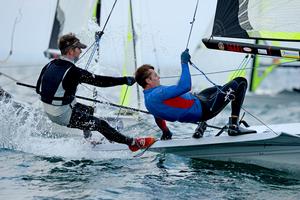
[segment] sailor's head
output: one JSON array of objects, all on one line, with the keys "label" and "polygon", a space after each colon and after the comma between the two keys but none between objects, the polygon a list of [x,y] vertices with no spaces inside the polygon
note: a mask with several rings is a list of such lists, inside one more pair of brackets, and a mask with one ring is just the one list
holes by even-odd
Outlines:
[{"label": "sailor's head", "polygon": [[160,78],[158,74],[155,71],[153,66],[146,64],[144,64],[137,69],[135,73],[135,79],[138,84],[145,89],[146,89],[158,86],[160,85]]},{"label": "sailor's head", "polygon": [[81,49],[83,49],[87,47],[85,44],[81,43],[79,39],[72,33],[68,33],[70,34],[66,34],[60,37],[58,42],[58,46],[60,50],[62,55],[67,56],[78,58],[81,52],[82,52]]}]

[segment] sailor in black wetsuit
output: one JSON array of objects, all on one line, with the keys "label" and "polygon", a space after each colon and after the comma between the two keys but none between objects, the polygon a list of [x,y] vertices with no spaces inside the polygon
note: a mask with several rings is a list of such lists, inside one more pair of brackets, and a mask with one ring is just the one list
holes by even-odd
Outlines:
[{"label": "sailor in black wetsuit", "polygon": [[108,140],[120,143],[127,144],[132,151],[136,151],[142,148],[146,148],[154,143],[155,139],[151,137],[134,139],[123,135],[113,128],[105,121],[94,116],[93,115],[93,108],[76,102],[75,94],[78,86],[80,83],[84,83],[100,87],[108,87],[126,84],[130,86],[135,83],[135,79],[132,77],[112,77],[96,75],[75,66],[74,62],[78,59],[81,53],[81,49],[86,48],[74,34],[70,33],[61,37],[58,44],[60,50],[62,54],[62,59],[55,59],[48,63],[42,70],[37,82],[36,91],[41,96],[41,100],[43,103],[44,110],[51,121],[58,124],[72,128],[77,128],[83,130],[96,130],[103,134]]}]

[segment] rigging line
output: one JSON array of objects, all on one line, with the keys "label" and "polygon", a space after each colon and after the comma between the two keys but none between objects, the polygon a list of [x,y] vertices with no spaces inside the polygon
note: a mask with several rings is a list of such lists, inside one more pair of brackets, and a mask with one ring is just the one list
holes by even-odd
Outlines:
[{"label": "rigging line", "polygon": [[87,70],[91,62],[93,57],[94,57],[94,55],[97,49],[98,44],[99,46],[99,41],[100,37],[98,40],[98,37],[95,41],[91,55],[89,57],[85,67],[85,70]]},{"label": "rigging line", "polygon": [[13,81],[17,82],[19,81],[14,78],[4,73],[0,72],[0,76],[1,75]]},{"label": "rigging line", "polygon": [[218,85],[213,82],[213,81],[209,79],[205,73],[201,70],[193,63],[190,61],[190,64],[197,70],[201,73],[202,73],[202,74],[210,83],[216,87],[218,91],[224,94],[227,94],[221,90],[218,86]]},{"label": "rigging line", "polygon": [[101,31],[96,32],[95,38],[96,38],[94,42],[90,46],[82,55],[78,60],[80,60],[83,56],[87,55],[86,54],[94,45],[99,43],[101,38],[104,33],[104,31],[107,25],[113,11],[118,0],[115,0],[115,1],[106,20],[106,21]]},{"label": "rigging line", "polygon": [[245,62],[244,60],[243,64],[240,65],[237,71],[234,72],[234,74],[233,78],[236,77],[242,76],[241,75],[243,71],[244,71],[246,67],[249,63],[252,58],[248,53],[245,57]]},{"label": "rigging line", "polygon": [[253,114],[248,111],[243,107],[241,107],[244,111],[255,119],[270,130],[276,135],[280,135],[277,133],[269,126],[260,119]]},{"label": "rigging line", "polygon": [[9,52],[5,59],[1,60],[0,59],[0,63],[4,63],[7,62],[10,57],[13,53],[14,38],[15,34],[16,27],[17,23],[19,23],[21,20],[23,16],[22,12],[22,8],[24,1],[23,1],[21,6],[20,7],[18,11],[19,12],[19,16],[18,16],[15,18],[13,26],[11,35],[10,48]]},{"label": "rigging line", "polygon": [[[231,72],[238,71],[246,69],[248,70],[252,69],[252,67],[248,67],[248,68],[241,69],[237,69],[225,70],[222,71],[208,72],[204,74],[209,75],[224,73],[227,73]],[[171,76],[164,76],[160,77],[160,79],[164,79],[175,78],[181,77],[178,75],[175,75]],[[203,76],[203,74],[201,73],[197,73],[199,74],[191,74],[191,76]]]},{"label": "rigging line", "polygon": [[186,46],[186,50],[188,47],[189,43],[192,31],[195,20],[196,14],[198,8],[199,0],[197,0],[197,2],[194,13],[193,18],[193,19],[190,23],[191,25],[189,34]]},{"label": "rigging line", "polygon": [[246,64],[249,62],[247,62],[249,55],[248,57],[248,53],[243,59],[241,63],[239,65],[237,69],[238,70],[234,72],[232,76],[233,77],[235,77],[239,75],[239,73],[240,75],[244,67],[246,67]]},{"label": "rigging line", "polygon": [[101,32],[105,32],[104,31],[109,20],[113,11],[118,0],[115,0],[114,4],[113,5],[107,18],[105,23]]},{"label": "rigging line", "polygon": [[[117,0],[115,0],[115,1],[112,7],[104,25],[101,31],[96,32],[95,35],[95,41],[93,43],[87,50],[78,60],[80,60],[93,46],[93,50],[89,57],[85,67],[85,70],[87,70],[93,58],[96,51],[98,52],[98,59],[99,57],[99,53],[100,41],[106,27],[113,11],[117,2]],[[96,101],[98,94],[98,92],[97,94],[95,87],[93,91],[93,96]]]},{"label": "rigging line", "polygon": [[16,82],[18,82],[22,80],[23,81],[29,79],[27,78],[32,78],[32,76],[40,72],[38,71],[37,71],[32,74],[21,77],[22,78],[18,80],[14,78],[13,77],[1,72],[0,71],[0,76],[2,75],[7,78],[13,81],[15,82],[13,82],[7,83],[2,85],[3,87],[5,86],[9,86]]},{"label": "rigging line", "polygon": [[[253,68],[251,67],[246,67],[242,69],[236,69],[224,70],[220,71],[208,72],[204,73],[207,75],[212,75],[216,74],[227,73],[237,71],[246,70],[250,70]],[[172,75],[170,76],[160,76],[160,79],[164,79],[177,78],[181,76],[179,75]],[[198,73],[194,74],[191,74],[191,76],[203,76],[203,74],[201,73],[196,74]],[[267,68],[270,66],[259,66],[259,68]],[[288,63],[289,62],[284,62],[286,63],[277,64],[275,65],[280,65]],[[293,62],[298,62],[296,61],[290,61]],[[225,68],[227,67],[222,67]]]},{"label": "rigging line", "polygon": [[40,68],[40,66],[36,65],[37,66],[33,65],[6,65],[4,66],[0,66],[1,69],[5,69],[10,68],[8,69],[15,68],[22,68],[20,67],[25,68]]},{"label": "rigging line", "polygon": [[83,58],[91,48],[95,45],[96,41],[94,41],[87,49],[79,58],[77,62]]}]

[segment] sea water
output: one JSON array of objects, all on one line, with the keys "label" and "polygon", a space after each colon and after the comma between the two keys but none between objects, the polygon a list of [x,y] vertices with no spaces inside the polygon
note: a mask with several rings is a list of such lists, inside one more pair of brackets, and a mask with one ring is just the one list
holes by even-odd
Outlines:
[{"label": "sea water", "polygon": [[[247,199],[300,199],[300,180],[296,177],[291,177],[288,173],[269,169],[253,165],[226,162],[195,160],[169,154],[165,155],[156,153],[146,152],[143,156],[135,158],[130,151],[111,152],[94,152],[92,146],[84,141],[80,133],[61,131],[53,128],[53,124],[44,116],[40,109],[36,108],[32,105],[25,104],[25,108],[16,108],[10,103],[0,102],[1,116],[0,147],[0,199],[135,199]],[[263,103],[249,100],[244,106],[247,111],[256,116],[266,123],[276,123],[299,122],[300,116],[300,101],[273,102],[267,101]],[[142,115],[136,119],[136,124],[121,129],[124,134],[133,136],[152,135],[159,137],[160,133],[151,117]],[[174,138],[182,138],[191,137],[195,126],[190,124],[169,123],[170,127],[174,134]],[[226,109],[222,114],[210,123],[221,125],[227,121],[230,110]],[[251,124],[256,125],[260,123],[247,113],[245,119]],[[94,139],[100,139],[100,134],[94,132]]]}]

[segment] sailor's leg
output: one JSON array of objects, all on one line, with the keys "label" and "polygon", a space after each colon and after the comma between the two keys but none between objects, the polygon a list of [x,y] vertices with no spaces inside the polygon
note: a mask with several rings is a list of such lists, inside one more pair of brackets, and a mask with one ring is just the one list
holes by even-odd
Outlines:
[{"label": "sailor's leg", "polygon": [[136,151],[140,149],[144,149],[149,147],[156,141],[155,138],[151,137],[147,137],[135,138],[128,137],[122,134],[112,127],[104,120],[98,118],[90,114],[91,113],[86,110],[82,109],[77,109],[76,104],[73,109],[71,118],[68,127],[73,128],[78,128],[85,131],[90,130],[95,130],[99,132],[104,136],[110,141],[113,141],[119,143],[126,144],[128,145],[130,150],[132,151]]},{"label": "sailor's leg", "polygon": [[215,86],[213,87],[207,88],[198,93],[195,93],[195,95],[201,98],[202,97],[204,98],[213,97],[211,96],[217,92],[217,87]]},{"label": "sailor's leg", "polygon": [[202,116],[201,121],[206,121],[214,117],[222,111],[226,106],[229,102],[231,100],[225,100],[225,94],[223,94],[220,90],[224,91],[222,90],[228,89],[227,87],[223,86],[216,86],[220,89],[218,90],[216,87],[210,88],[207,89],[197,95],[196,95],[200,100],[202,107],[202,112],[203,112]]},{"label": "sailor's leg", "polygon": [[247,88],[247,81],[245,78],[241,77],[237,77],[230,82],[231,86],[234,91],[233,93],[235,97],[234,98],[231,103],[232,111],[231,115],[239,117],[241,108],[244,100]]},{"label": "sailor's leg", "polygon": [[237,77],[230,82],[230,87],[234,90],[233,95],[234,93],[234,98],[231,103],[232,110],[231,115],[229,119],[229,125],[228,134],[231,136],[239,135],[243,134],[256,133],[256,131],[254,130],[244,128],[239,126],[239,117],[241,109],[245,96],[247,88],[247,81],[245,78],[241,77]]},{"label": "sailor's leg", "polygon": [[90,121],[93,123],[92,129],[93,128],[98,131],[108,139],[108,140],[129,145],[131,145],[133,142],[133,138],[128,137],[122,134],[112,127],[105,121],[101,119],[94,117],[92,117]]},{"label": "sailor's leg", "polygon": [[99,132],[109,140],[112,141],[119,143],[128,144],[128,145],[132,144],[133,140],[132,138],[127,137],[123,135],[113,128],[105,121],[98,118],[88,113],[82,112],[79,110],[74,109],[72,113],[71,119],[69,124],[68,127],[73,128],[77,128],[83,130],[88,130],[95,131],[95,130]]}]

